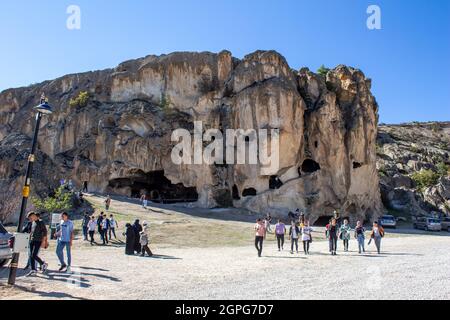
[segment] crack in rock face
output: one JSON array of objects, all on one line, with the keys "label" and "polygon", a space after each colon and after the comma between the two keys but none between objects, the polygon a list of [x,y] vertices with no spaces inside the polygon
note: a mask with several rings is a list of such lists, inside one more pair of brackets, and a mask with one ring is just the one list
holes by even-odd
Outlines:
[{"label": "crack in rock face", "polygon": [[[0,93],[0,151],[2,155],[0,191],[18,184],[25,168],[15,168],[15,155],[6,153],[14,147],[14,135],[32,136],[34,121],[33,107],[44,91],[55,110],[52,115],[43,119],[39,140],[40,155],[45,157],[42,170],[34,175],[34,179],[41,182],[34,191],[42,195],[58,185],[59,178],[70,178],[80,187],[87,180],[92,191],[131,196],[147,195],[152,199],[166,199],[172,202],[188,202],[192,206],[207,207],[232,206],[264,214],[286,217],[289,210],[301,209],[312,222],[337,210],[352,220],[372,220],[382,212],[376,158],[376,145],[378,106],[370,91],[371,81],[359,70],[341,65],[329,71],[326,76],[316,74],[303,67],[299,72],[291,69],[284,57],[274,51],[256,51],[240,60],[233,57],[229,51],[217,53],[198,53],[182,52],[127,61],[113,69],[72,75],[24,88],[10,89]],[[171,140],[172,131],[181,128],[193,133],[195,121],[202,121],[204,130],[217,129],[224,133],[228,129],[279,129],[279,169],[263,176],[261,164],[211,164],[175,165],[171,160],[171,152],[176,143]],[[73,101],[82,92],[88,92],[88,102],[78,105]],[[50,167],[52,175],[43,174]]]}]

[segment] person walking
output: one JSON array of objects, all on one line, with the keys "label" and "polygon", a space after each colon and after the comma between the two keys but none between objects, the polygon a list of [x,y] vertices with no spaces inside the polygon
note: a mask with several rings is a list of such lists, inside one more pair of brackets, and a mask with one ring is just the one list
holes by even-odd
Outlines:
[{"label": "person walking", "polygon": [[149,245],[149,236],[148,231],[149,233],[149,227],[148,223],[144,221],[143,224],[143,229],[140,233],[140,243],[142,247],[142,251],[141,256],[144,257],[146,252],[150,257],[154,255],[153,254],[148,245]]},{"label": "person walking", "polygon": [[342,224],[339,230],[340,231],[339,238],[343,241],[344,251],[348,253],[349,241],[351,237],[351,227],[350,227],[348,219],[344,219]]},{"label": "person walking", "polygon": [[[71,249],[73,241],[74,235],[74,226],[73,222],[69,218],[68,212],[63,212],[61,216],[62,219],[60,224],[59,229],[56,234],[57,240],[57,244],[56,253],[58,258],[60,262],[60,266],[59,271],[66,269],[66,272],[70,272],[71,262]],[[64,260],[64,255],[63,251],[66,247],[67,257],[67,265]]]},{"label": "person walking", "polygon": [[83,185],[82,192],[88,193],[88,181],[84,180],[86,181],[83,181]]},{"label": "person walking", "polygon": [[338,235],[337,237],[338,232],[338,228],[337,223],[335,218],[331,218],[330,222],[326,227],[326,236],[329,242],[329,250],[331,254],[332,255],[336,255],[337,247],[337,243]]},{"label": "person walking", "polygon": [[106,211],[108,211],[110,207],[111,203],[111,198],[108,194],[107,197],[105,200],[105,207]]},{"label": "person walking", "polygon": [[141,200],[142,204],[142,207],[145,208],[147,207],[148,203],[148,198],[147,194],[143,193],[140,200]]},{"label": "person walking", "polygon": [[143,230],[141,225],[139,219],[136,219],[133,225],[133,229],[135,233],[134,242],[135,240],[134,249],[138,254],[140,254],[142,250],[140,242],[140,232]]},{"label": "person walking", "polygon": [[362,224],[361,221],[357,221],[357,224],[354,233],[355,238],[357,239],[358,245],[359,254],[362,254],[360,253],[365,252],[365,248],[364,244],[365,240],[365,229]]},{"label": "person walking", "polygon": [[262,253],[263,245],[264,238],[266,233],[264,222],[259,218],[258,218],[254,227],[255,233],[255,249],[256,247],[258,253],[258,257],[261,257]]},{"label": "person walking", "polygon": [[103,239],[103,245],[105,245],[109,243],[108,236],[108,230],[110,226],[110,221],[107,217],[105,213],[103,216],[102,225],[102,232],[103,236],[102,241]]},{"label": "person walking", "polygon": [[284,244],[286,231],[286,227],[284,223],[279,219],[277,224],[275,226],[275,235],[277,240],[278,250],[279,251],[284,250]]},{"label": "person walking", "polygon": [[126,223],[125,227],[125,231],[123,234],[126,238],[125,254],[128,255],[134,255],[135,251],[135,232],[134,228],[130,223]]},{"label": "person walking", "polygon": [[110,241],[112,238],[112,234],[114,237],[114,239],[117,239],[116,233],[115,231],[117,227],[118,229],[118,224],[113,215],[112,214],[110,215],[109,224],[110,224],[109,229],[109,237]]},{"label": "person walking", "polygon": [[104,241],[103,238],[104,238],[103,236],[102,227],[103,217],[104,213],[102,212],[101,212],[97,219],[97,230],[99,234],[102,241]]},{"label": "person walking", "polygon": [[304,222],[304,226],[301,229],[302,239],[304,252],[306,256],[307,255],[309,254],[310,243],[312,242],[312,233],[313,229],[310,227],[309,220],[305,220]]},{"label": "person walking", "polygon": [[82,222],[82,231],[83,233],[84,241],[88,241],[88,225],[91,219],[87,212],[84,215]]},{"label": "person walking", "polygon": [[88,232],[90,239],[90,244],[93,245],[95,241],[94,238],[95,229],[97,225],[97,221],[96,221],[94,216],[92,216],[89,221],[87,226],[88,228]]},{"label": "person walking", "polygon": [[289,231],[289,238],[291,241],[291,254],[295,253],[294,252],[294,244],[295,246],[297,254],[298,252],[298,241],[300,234],[300,229],[298,225],[293,221],[291,224]]},{"label": "person walking", "polygon": [[375,242],[376,250],[377,248],[377,253],[380,254],[381,252],[381,239],[384,237],[385,233],[384,228],[381,226],[376,222],[374,222],[373,225],[371,235],[371,239]]},{"label": "person walking", "polygon": [[27,218],[31,223],[30,227],[29,250],[29,261],[31,270],[29,275],[33,275],[37,273],[36,261],[41,265],[42,272],[45,273],[49,265],[41,259],[38,255],[41,247],[45,249],[48,249],[48,244],[47,229],[44,223],[35,212],[32,211],[28,213]]}]

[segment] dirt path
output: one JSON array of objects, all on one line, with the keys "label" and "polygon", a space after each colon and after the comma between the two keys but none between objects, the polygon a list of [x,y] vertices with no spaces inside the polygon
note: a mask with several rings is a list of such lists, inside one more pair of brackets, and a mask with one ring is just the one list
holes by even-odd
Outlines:
[{"label": "dirt path", "polygon": [[[150,212],[133,203],[117,202],[111,209],[119,216],[127,220],[137,217],[144,218],[151,222],[154,241],[151,246],[157,255],[152,258],[146,258],[125,256],[123,246],[118,242],[108,247],[98,246],[92,247],[80,239],[75,242],[73,254],[73,274],[59,273],[53,247],[41,254],[50,265],[49,274],[26,278],[21,270],[16,289],[5,286],[8,269],[0,269],[0,299],[234,299],[442,299],[450,299],[450,255],[448,251],[450,240],[448,235],[389,236],[383,240],[383,255],[376,255],[372,244],[367,255],[358,255],[355,251],[357,243],[353,240],[350,245],[351,252],[332,257],[327,253],[327,242],[317,240],[313,242],[310,256],[277,251],[274,241],[266,241],[262,259],[257,257],[253,244],[252,222],[238,221],[237,217],[228,221],[180,213],[170,209],[158,210],[163,212]],[[101,205],[101,197],[90,197],[92,203]],[[21,266],[25,264],[26,255],[21,255]],[[184,233],[184,237],[177,237],[176,233]],[[237,239],[226,239],[240,235]]]}]

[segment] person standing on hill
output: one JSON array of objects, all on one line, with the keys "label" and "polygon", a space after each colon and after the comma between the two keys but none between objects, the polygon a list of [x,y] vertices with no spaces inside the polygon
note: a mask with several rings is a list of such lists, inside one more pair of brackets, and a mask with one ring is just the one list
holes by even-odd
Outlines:
[{"label": "person standing on hill", "polygon": [[366,251],[365,250],[364,244],[365,238],[365,229],[362,224],[361,221],[357,221],[357,224],[355,230],[354,235],[357,240],[358,244],[359,254]]},{"label": "person standing on hill", "polygon": [[326,236],[329,242],[329,250],[331,254],[332,255],[336,255],[337,248],[338,232],[338,227],[335,218],[331,218],[330,222],[326,227]]},{"label": "person standing on hill", "polygon": [[340,232],[340,234],[339,238],[343,241],[344,249],[345,252],[348,252],[349,242],[349,241],[351,237],[351,227],[350,227],[348,219],[344,219],[342,224],[339,230]]},{"label": "person standing on hill", "polygon": [[295,246],[297,254],[298,252],[298,241],[300,234],[300,229],[296,223],[294,222],[292,222],[289,231],[289,238],[291,241],[291,254],[295,253],[294,252],[294,244]]},{"label": "person standing on hill", "polygon": [[254,227],[255,233],[255,249],[256,247],[258,253],[258,257],[261,257],[263,248],[263,242],[265,237],[266,231],[266,229],[263,221],[261,220],[263,219],[258,218]]},{"label": "person standing on hill", "polygon": [[286,231],[286,227],[284,223],[279,218],[278,222],[275,227],[275,235],[277,240],[278,250],[279,251],[283,250],[284,248],[284,243]]},{"label": "person standing on hill", "polygon": [[110,198],[109,194],[105,200],[105,207],[106,211],[108,211],[110,207],[111,203],[111,196]]},{"label": "person standing on hill", "polygon": [[305,255],[308,255],[309,253],[310,244],[312,241],[312,233],[313,229],[311,228],[308,220],[304,220],[304,225],[301,230],[303,246]]},{"label": "person standing on hill", "polygon": [[142,207],[145,208],[147,207],[148,203],[148,197],[146,193],[143,193],[141,197]]}]

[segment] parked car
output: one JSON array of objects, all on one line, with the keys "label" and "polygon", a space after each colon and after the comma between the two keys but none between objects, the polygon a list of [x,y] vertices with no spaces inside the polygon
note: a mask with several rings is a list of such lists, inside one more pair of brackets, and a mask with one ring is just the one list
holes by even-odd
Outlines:
[{"label": "parked car", "polygon": [[442,230],[448,230],[446,231],[450,232],[450,217],[448,217],[444,218],[441,222],[441,226]]},{"label": "parked car", "polygon": [[397,222],[395,217],[391,215],[384,215],[379,219],[379,223],[380,223],[382,227],[386,228],[396,228]]},{"label": "parked car", "polygon": [[0,267],[4,266],[12,257],[12,250],[10,247],[10,240],[13,236],[12,234],[7,231],[1,223],[0,224]]},{"label": "parked car", "polygon": [[413,225],[415,229],[422,229],[428,231],[441,231],[442,227],[441,225],[441,221],[439,219],[427,217],[421,217],[417,218]]}]

